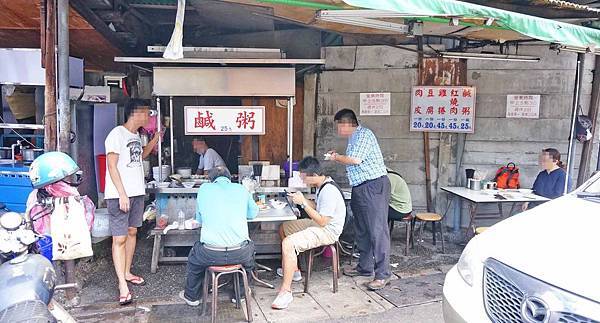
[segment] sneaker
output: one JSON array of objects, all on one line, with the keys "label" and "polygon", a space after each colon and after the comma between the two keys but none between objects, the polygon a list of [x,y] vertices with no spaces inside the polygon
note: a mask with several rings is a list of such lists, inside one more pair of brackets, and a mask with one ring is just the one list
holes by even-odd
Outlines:
[{"label": "sneaker", "polygon": [[200,300],[192,301],[186,298],[185,295],[185,293],[182,289],[179,294],[179,298],[183,300],[187,305],[192,306],[199,306],[200,302]]},{"label": "sneaker", "polygon": [[282,309],[286,309],[293,300],[293,296],[291,292],[289,291],[281,291],[271,305],[272,309],[276,309],[280,310]]},{"label": "sneaker", "polygon": [[[231,302],[234,304],[238,303],[236,301],[235,294],[233,291],[231,295],[230,294]],[[245,297],[243,289],[241,290],[242,294],[240,297],[240,301],[242,305],[245,301]],[[251,289],[249,290],[250,296],[252,296],[252,291]]]},{"label": "sneaker", "polygon": [[[294,282],[298,282],[302,280],[302,276],[300,271],[295,271],[292,279]],[[277,268],[276,272],[278,276],[283,277],[283,269],[281,268]]]}]

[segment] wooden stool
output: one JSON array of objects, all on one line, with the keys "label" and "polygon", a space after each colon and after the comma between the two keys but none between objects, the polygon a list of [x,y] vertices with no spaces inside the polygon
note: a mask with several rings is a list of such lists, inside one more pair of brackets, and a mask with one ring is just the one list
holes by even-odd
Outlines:
[{"label": "wooden stool", "polygon": [[477,235],[482,233],[488,229],[490,228],[488,227],[479,227],[475,228],[475,235]]},{"label": "wooden stool", "polygon": [[339,266],[339,256],[338,249],[339,242],[334,243],[334,244],[322,247],[322,250],[315,254],[315,249],[310,249],[308,255],[308,262],[306,276],[304,284],[304,293],[308,293],[309,287],[309,282],[311,274],[314,257],[321,255],[327,247],[331,248],[332,252],[333,281],[333,293],[336,293],[338,290]]},{"label": "wooden stool", "polygon": [[414,249],[414,241],[412,232],[414,231],[415,221],[415,217],[413,217],[412,213],[409,213],[409,214],[400,220],[397,220],[388,218],[388,223],[390,238],[390,242],[391,240],[392,232],[394,227],[394,223],[395,221],[406,222],[406,241],[405,256],[408,256],[409,248],[409,243]]},{"label": "wooden stool", "polygon": [[[440,231],[442,247],[442,252],[445,253],[444,232],[443,216],[439,214],[435,213],[418,213],[416,216],[416,220],[420,221],[421,225],[419,229],[419,240],[421,240],[423,228],[425,224],[430,222],[435,224],[436,223],[440,223]],[[434,239],[436,233],[435,226],[434,224],[432,232]]]},{"label": "wooden stool", "polygon": [[233,274],[234,282],[234,288],[236,300],[236,308],[240,309],[240,304],[239,275],[242,275],[246,300],[247,319],[248,323],[252,321],[251,305],[249,300],[250,292],[248,281],[247,274],[242,265],[238,264],[236,265],[214,266],[208,267],[205,272],[205,276],[203,288],[202,315],[206,314],[205,313],[208,296],[209,273],[212,280],[212,293],[211,316],[211,322],[215,323],[217,312],[218,290],[218,283],[219,279],[222,275]]}]

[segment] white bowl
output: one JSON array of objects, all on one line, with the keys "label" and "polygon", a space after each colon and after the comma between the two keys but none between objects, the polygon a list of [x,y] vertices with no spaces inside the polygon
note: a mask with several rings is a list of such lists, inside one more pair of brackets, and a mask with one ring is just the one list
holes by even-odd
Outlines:
[{"label": "white bowl", "polygon": [[278,209],[283,209],[287,204],[287,203],[275,200],[271,200],[270,203],[270,205],[274,208],[280,210]]},{"label": "white bowl", "polygon": [[182,182],[182,185],[186,188],[193,188],[195,186],[195,182]]}]

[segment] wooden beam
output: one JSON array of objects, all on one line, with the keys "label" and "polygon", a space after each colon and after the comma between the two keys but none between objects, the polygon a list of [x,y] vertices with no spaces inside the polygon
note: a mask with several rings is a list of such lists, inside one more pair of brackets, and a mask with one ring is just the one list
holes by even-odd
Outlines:
[{"label": "wooden beam", "polygon": [[121,24],[124,22],[124,18],[121,12],[112,10],[95,10],[94,13],[101,19],[105,22],[111,22]]},{"label": "wooden beam", "polygon": [[76,11],[99,33],[109,42],[114,46],[126,54],[131,54],[132,49],[118,37],[115,32],[111,30],[103,20],[99,17],[86,5],[84,1],[80,0],[71,0],[70,3],[72,8]]},{"label": "wooden beam", "polygon": [[46,45],[45,47],[46,37],[46,0],[40,0],[40,38],[41,60],[41,67],[44,68],[45,66],[45,51]]},{"label": "wooden beam", "polygon": [[56,66],[55,57],[56,35],[56,8],[54,0],[46,1],[46,16],[40,18],[45,20],[45,37],[45,48],[43,48],[45,55],[45,109],[44,122],[45,128],[44,147],[46,151],[55,151],[57,144],[57,134],[56,95],[56,77],[55,70]]}]

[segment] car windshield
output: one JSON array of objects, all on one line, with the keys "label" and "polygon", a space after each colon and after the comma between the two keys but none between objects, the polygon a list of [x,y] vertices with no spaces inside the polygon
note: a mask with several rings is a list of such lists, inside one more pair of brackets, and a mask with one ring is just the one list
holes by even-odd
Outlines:
[{"label": "car windshield", "polygon": [[585,193],[596,194],[600,194],[600,177],[598,177],[593,183],[584,190]]}]

